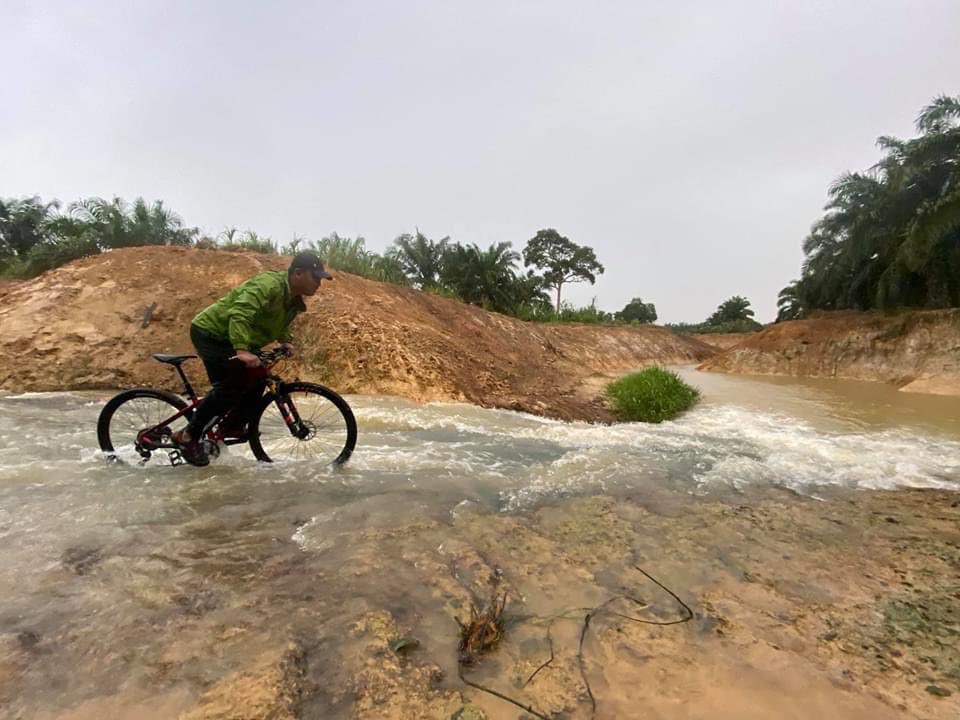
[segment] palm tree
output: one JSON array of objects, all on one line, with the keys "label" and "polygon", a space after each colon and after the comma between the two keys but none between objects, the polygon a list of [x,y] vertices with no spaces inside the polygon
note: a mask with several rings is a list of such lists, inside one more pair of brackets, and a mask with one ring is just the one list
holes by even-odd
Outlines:
[{"label": "palm tree", "polygon": [[707,325],[715,325],[742,320],[750,320],[754,316],[754,312],[750,307],[750,301],[741,296],[733,296],[722,303],[713,314],[709,317],[705,323]]},{"label": "palm tree", "polygon": [[805,312],[802,299],[803,291],[800,280],[795,280],[779,292],[777,301],[778,313],[776,318],[776,322],[800,319],[804,316]]},{"label": "palm tree", "polygon": [[511,242],[502,242],[491,245],[485,252],[475,245],[471,246],[477,260],[476,269],[479,281],[478,286],[480,305],[503,312],[508,312],[512,307],[511,289],[516,281],[515,265],[520,259],[519,254],[513,251]]},{"label": "palm tree", "polygon": [[371,277],[382,282],[386,282],[398,285],[409,285],[410,281],[397,257],[389,253],[382,256],[371,252],[372,273]]},{"label": "palm tree", "polygon": [[930,305],[960,305],[960,98],[940,96],[922,110],[917,120],[917,128],[924,134],[908,143],[904,154],[902,183],[904,192],[911,191],[918,201],[914,212],[907,224],[898,256],[908,269],[925,276]]},{"label": "palm tree", "polygon": [[792,290],[805,310],[902,306],[937,307],[960,305],[960,98],[940,96],[921,111],[916,123],[918,137],[906,141],[884,135],[877,142],[884,156],[868,173],[849,173],[840,177],[831,187],[825,214],[814,226],[804,245],[805,258],[801,280]]},{"label": "palm tree", "polygon": [[59,208],[60,204],[56,201],[44,203],[38,195],[30,198],[16,199],[0,199],[0,256],[23,257],[34,247],[45,241],[46,228],[55,216],[53,211]]},{"label": "palm tree", "polygon": [[125,247],[132,244],[129,240],[127,229],[127,222],[128,205],[120,198],[115,196],[111,202],[99,197],[93,197],[71,203],[68,210],[72,216],[92,229],[97,236],[99,244],[103,249]]},{"label": "palm tree", "polygon": [[465,246],[458,243],[447,247],[442,259],[440,278],[444,284],[456,293],[463,301],[501,312],[511,312],[516,305],[514,287],[517,280],[515,266],[520,256],[511,249],[511,242],[494,243],[486,250],[482,250],[475,244]]},{"label": "palm tree", "polygon": [[105,249],[147,245],[189,245],[198,233],[197,228],[184,228],[182,219],[175,213],[165,208],[162,201],[156,201],[149,206],[143,198],[137,198],[131,206],[117,196],[110,201],[94,197],[72,203],[69,207],[70,216],[86,230],[94,233],[100,246]]},{"label": "palm tree", "polygon": [[443,255],[449,243],[449,236],[437,241],[433,241],[417,230],[415,235],[403,234],[396,238],[394,242],[394,248],[391,252],[413,284],[422,289],[434,287],[439,283]]},{"label": "palm tree", "polygon": [[552,301],[547,291],[547,287],[544,278],[530,270],[524,275],[517,273],[514,282],[509,286],[511,314],[517,314],[523,311],[537,315],[547,315],[554,312]]}]

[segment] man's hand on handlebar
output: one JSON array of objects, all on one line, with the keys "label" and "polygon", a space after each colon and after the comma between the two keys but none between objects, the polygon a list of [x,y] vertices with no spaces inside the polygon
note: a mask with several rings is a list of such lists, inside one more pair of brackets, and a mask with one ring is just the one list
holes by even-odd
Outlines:
[{"label": "man's hand on handlebar", "polygon": [[245,350],[237,350],[235,355],[230,359],[236,359],[242,362],[247,368],[254,368],[261,365],[261,359],[255,354]]}]

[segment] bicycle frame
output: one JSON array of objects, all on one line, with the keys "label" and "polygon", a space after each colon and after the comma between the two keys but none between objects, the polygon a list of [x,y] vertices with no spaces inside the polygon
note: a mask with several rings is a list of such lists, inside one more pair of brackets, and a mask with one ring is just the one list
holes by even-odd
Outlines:
[{"label": "bicycle frame", "polygon": [[[146,445],[149,450],[172,449],[177,449],[177,444],[170,442],[157,442],[151,439],[145,442],[145,438],[161,431],[165,428],[169,428],[172,423],[193,411],[200,403],[200,398],[194,398],[191,403],[175,414],[155,425],[140,431],[138,435],[137,443]],[[227,437],[222,428],[222,419],[230,413],[232,409],[215,420],[210,430],[205,433],[205,439],[215,443],[221,443],[225,445],[241,444],[248,441],[243,438],[237,438]]]},{"label": "bicycle frame", "polygon": [[[260,398],[268,397],[278,404],[278,409],[292,435],[299,437],[303,427],[299,413],[291,399],[281,402],[283,396],[280,391],[281,378],[268,372],[268,367],[259,367],[262,372],[248,392],[253,393],[258,386],[267,392],[261,392]],[[162,430],[169,427],[175,421],[187,415],[197,408],[202,400],[197,394],[180,366],[175,367],[184,383],[184,396],[190,400],[189,404],[175,414],[155,425],[140,431],[137,437],[137,444],[147,447],[150,451],[164,449],[176,450],[178,446],[174,443],[157,442],[152,437],[144,442],[147,437],[159,432],[163,436]],[[228,445],[248,443],[248,438],[229,437],[224,430],[223,420],[231,415],[238,407],[230,407],[224,414],[215,417],[204,434],[204,439],[216,445]]]}]

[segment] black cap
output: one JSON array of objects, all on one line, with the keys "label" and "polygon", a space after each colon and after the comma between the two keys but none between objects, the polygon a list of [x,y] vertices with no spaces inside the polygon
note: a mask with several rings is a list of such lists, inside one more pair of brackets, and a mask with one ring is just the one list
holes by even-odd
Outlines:
[{"label": "black cap", "polygon": [[295,255],[290,265],[290,270],[299,269],[308,269],[316,280],[325,279],[331,280],[334,277],[324,269],[324,265],[317,253],[313,251],[303,251]]}]

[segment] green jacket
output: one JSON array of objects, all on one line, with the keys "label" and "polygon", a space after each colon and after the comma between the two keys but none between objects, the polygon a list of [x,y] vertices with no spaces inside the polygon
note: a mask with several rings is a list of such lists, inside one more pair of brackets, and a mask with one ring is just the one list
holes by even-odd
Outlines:
[{"label": "green jacket", "polygon": [[287,342],[291,340],[289,326],[296,316],[307,309],[301,297],[291,297],[287,271],[267,271],[254,276],[202,311],[193,318],[193,324],[216,337],[229,341],[236,350],[247,350],[256,349],[275,341]]}]

